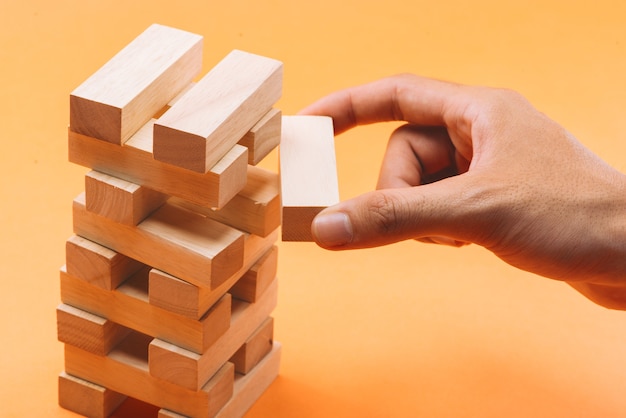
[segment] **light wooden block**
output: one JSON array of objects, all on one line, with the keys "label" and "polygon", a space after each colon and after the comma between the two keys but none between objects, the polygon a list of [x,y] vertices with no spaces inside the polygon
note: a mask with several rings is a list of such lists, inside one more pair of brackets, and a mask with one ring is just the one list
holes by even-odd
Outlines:
[{"label": "light wooden block", "polygon": [[268,317],[263,323],[246,341],[229,360],[235,367],[235,372],[243,374],[247,374],[271,351],[273,342],[274,321],[272,317]]},{"label": "light wooden block", "polygon": [[263,117],[280,98],[282,91],[282,62],[241,51],[233,50],[158,119],[154,126],[154,157],[160,161],[201,173],[205,173],[221,158]]},{"label": "light wooden block", "polygon": [[107,319],[65,304],[62,304],[57,307],[57,332],[58,340],[64,343],[73,345],[87,351],[100,355],[105,355],[129,334],[131,330],[125,327]]},{"label": "light wooden block", "polygon": [[282,240],[287,241],[312,241],[311,225],[314,218],[321,210],[339,202],[339,196],[332,119],[324,116],[283,116],[282,123],[282,134],[280,148],[280,164],[282,211]]},{"label": "light wooden block", "polygon": [[214,418],[221,418],[242,417],[253,405],[269,387],[279,374],[281,353],[281,343],[274,342],[271,350],[251,372],[245,375],[240,374],[236,374],[233,395],[223,408],[218,412]]},{"label": "light wooden block", "polygon": [[[256,123],[244,137],[239,140],[238,144],[244,146],[248,149],[248,164],[252,165],[256,165],[274,149],[279,145],[281,129],[281,118],[282,112],[278,109],[272,109]],[[158,119],[178,101],[196,84],[192,83],[159,112],[153,118]]]},{"label": "light wooden block", "polygon": [[197,390],[190,390],[152,377],[148,372],[147,359],[147,346],[151,339],[142,334],[133,333],[106,356],[99,356],[70,345],[65,345],[65,368],[67,373],[73,375],[150,404],[192,417],[213,417],[226,403],[232,397],[234,381],[234,366],[230,363],[224,363],[208,381],[205,385]]},{"label": "light wooden block", "polygon": [[170,199],[170,203],[196,212],[245,232],[262,236],[266,236],[280,226],[281,219],[280,204],[280,187],[278,174],[258,167],[249,166],[246,185],[232,200],[219,210],[195,204],[187,200],[174,197]]},{"label": "light wooden block", "polygon": [[277,281],[276,279],[260,300],[252,304],[243,301],[233,300],[232,307],[231,326],[226,333],[205,351],[201,354],[195,353],[159,339],[154,339],[151,343],[149,349],[149,366],[151,375],[155,377],[192,390],[197,390],[241,347],[246,340],[264,321],[271,313],[277,303]]},{"label": "light wooden block", "polygon": [[279,145],[281,136],[281,126],[282,112],[278,109],[272,109],[255,124],[251,129],[238,143],[248,148],[248,163],[251,165],[256,165],[274,149]]},{"label": "light wooden block", "polygon": [[237,281],[229,291],[233,297],[252,303],[256,302],[270,285],[276,276],[278,263],[278,248],[274,247],[267,252]]},{"label": "light wooden block", "polygon": [[108,218],[116,222],[134,226],[138,224],[153,212],[165,203],[169,196],[140,185],[95,171],[91,171],[85,175],[85,190],[86,210]]},{"label": "light wooden block", "polygon": [[158,111],[188,85],[200,71],[202,66],[202,36],[156,24],[148,28],[78,87],[70,94],[70,129],[75,132],[90,136],[116,144],[122,144]]},{"label": "light wooden block", "polygon": [[78,236],[73,236],[66,241],[66,267],[69,274],[76,277],[107,290],[111,290],[116,288],[121,283],[144,266],[143,264],[124,255],[116,252],[94,242]]},{"label": "light wooden block", "polygon": [[234,146],[222,159],[205,174],[200,174],[157,161],[152,156],[152,121],[141,129],[122,147],[69,131],[68,136],[69,161],[130,182],[142,185],[157,191],[191,201],[200,205],[219,208],[224,206],[245,186],[247,169],[247,148],[239,145]]},{"label": "light wooden block", "polygon": [[162,339],[197,353],[203,353],[218,340],[228,330],[231,320],[231,294],[224,294],[201,319],[195,320],[149,304],[148,299],[148,277],[149,267],[138,272],[113,291],[107,291],[70,275],[62,269],[60,274],[61,284],[61,301],[66,304],[102,317],[131,329]]},{"label": "light wooden block", "polygon": [[[236,374],[235,378],[233,396],[217,414],[214,418],[228,418],[243,417],[246,413],[269,387],[279,374],[281,351],[281,344],[275,341],[270,352],[248,375]],[[161,408],[159,412],[158,418],[185,418],[184,416]]]},{"label": "light wooden block", "polygon": [[150,270],[148,291],[150,303],[161,308],[192,318],[200,318],[213,304],[251,269],[266,252],[270,250],[277,239],[278,232],[274,230],[274,233],[265,237],[250,235],[246,237],[244,248],[244,263],[241,269],[215,289],[202,286],[197,286],[155,269]]},{"label": "light wooden block", "polygon": [[179,414],[165,409],[160,409],[158,412],[157,418],[189,418],[184,415]]},{"label": "light wooden block", "polygon": [[92,418],[107,418],[113,413],[126,398],[126,396],[111,390],[104,387],[62,372],[59,376],[58,381],[58,402],[61,407],[81,415]]},{"label": "light wooden block", "polygon": [[75,233],[160,270],[194,284],[215,288],[238,271],[243,264],[244,254],[244,233],[203,216],[166,203],[149,217],[135,227],[121,224],[86,210],[83,194],[74,200],[73,209],[73,224]]}]

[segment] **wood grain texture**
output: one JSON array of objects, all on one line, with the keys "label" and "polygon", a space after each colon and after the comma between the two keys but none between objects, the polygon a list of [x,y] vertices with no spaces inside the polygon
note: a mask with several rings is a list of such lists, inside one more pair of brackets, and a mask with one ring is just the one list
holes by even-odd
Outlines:
[{"label": "wood grain texture", "polygon": [[124,146],[118,146],[70,131],[68,135],[68,147],[69,161],[115,177],[129,181],[169,195],[176,196],[204,206],[221,208],[246,185],[247,161],[247,148],[236,145],[204,175],[157,161],[152,156],[152,134],[150,129],[154,120],[138,131]]},{"label": "wood grain texture", "polygon": [[62,269],[60,273],[61,285],[61,298],[62,302],[145,334],[165,340],[196,353],[203,353],[221,337],[230,328],[232,306],[230,294],[223,295],[208,311],[203,317],[197,320],[186,317],[150,304],[148,300],[148,275],[149,267],[138,272],[113,291],[107,291],[72,276]]},{"label": "wood grain texture", "polygon": [[276,279],[268,290],[258,302],[251,304],[241,301],[233,300],[232,307],[231,326],[226,333],[205,351],[201,354],[195,353],[159,339],[155,339],[151,342],[149,350],[149,365],[151,375],[177,385],[193,390],[200,388],[242,345],[246,340],[263,322],[271,313],[276,306],[278,285]]},{"label": "wood grain texture", "polygon": [[215,418],[243,417],[246,413],[268,388],[271,384],[279,375],[281,353],[282,345],[278,342],[274,342],[271,350],[252,371],[245,375],[239,374],[235,376],[234,392],[230,401],[216,414]]},{"label": "wood grain texture", "polygon": [[62,372],[58,378],[58,401],[60,406],[71,411],[84,416],[92,418],[105,418],[111,415],[127,397],[124,395],[111,390],[104,387]]},{"label": "wood grain texture", "polygon": [[157,120],[154,126],[154,146],[153,150],[155,159],[200,173],[205,173],[255,125],[271,108],[281,96],[283,67],[281,62],[234,49]]},{"label": "wood grain texture", "polygon": [[202,64],[202,36],[164,26],[155,24],[149,27],[71,93],[70,98],[70,130],[119,145],[127,140],[160,109],[185,88],[200,71]]},{"label": "wood grain texture", "polygon": [[246,236],[244,247],[244,262],[242,268],[232,276],[214,289],[204,286],[197,286],[155,269],[150,270],[148,291],[150,303],[161,308],[195,319],[202,317],[206,311],[250,270],[266,252],[270,250],[278,238],[278,230],[266,237],[251,235]]},{"label": "wood grain texture", "polygon": [[251,334],[246,341],[229,360],[235,367],[235,372],[242,374],[247,374],[271,351],[273,343],[274,321],[272,317],[268,317],[260,327]]},{"label": "wood grain texture", "polygon": [[[246,413],[269,387],[279,374],[281,353],[282,346],[279,342],[274,342],[270,351],[251,372],[245,375],[237,373],[235,377],[233,396],[215,416],[214,418],[228,418],[243,417]],[[184,416],[161,408],[157,418],[185,418]]]},{"label": "wood grain texture", "polygon": [[282,240],[287,241],[312,241],[311,224],[314,217],[323,209],[339,202],[339,198],[332,119],[328,117],[318,116],[283,116],[282,123],[282,134],[280,148],[280,165],[282,212]]},{"label": "wood grain texture", "polygon": [[125,280],[145,265],[126,256],[87,239],[76,235],[69,238],[66,242],[66,266],[68,273],[89,283],[107,290],[114,289]]},{"label": "wood grain texture", "polygon": [[169,196],[140,185],[92,170],[85,177],[85,192],[86,210],[108,218],[116,222],[134,226],[138,224],[153,212],[165,203]]},{"label": "wood grain texture", "polygon": [[197,205],[187,200],[174,197],[170,199],[170,203],[196,212],[245,232],[261,236],[267,236],[280,226],[281,219],[280,204],[280,187],[278,174],[258,167],[249,166],[246,184],[240,192],[235,196],[222,209],[215,209],[204,206]]},{"label": "wood grain texture", "polygon": [[248,147],[248,164],[253,165],[257,164],[273,150],[279,145],[281,136],[281,128],[282,112],[278,109],[272,109],[265,115],[239,140],[238,144]]},{"label": "wood grain texture", "polygon": [[252,303],[256,302],[270,285],[276,276],[278,265],[278,248],[274,246],[273,248],[269,250],[261,257],[257,261],[233,286],[229,291],[233,297]]},{"label": "wood grain texture", "polygon": [[194,284],[208,286],[215,288],[238,271],[243,264],[244,254],[244,233],[200,215],[168,204],[163,206],[136,227],[121,224],[87,211],[84,202],[84,194],[74,199],[73,210],[73,223],[75,233],[153,267]]},{"label": "wood grain texture", "polygon": [[234,382],[234,366],[230,363],[224,363],[203,387],[193,391],[152,377],[148,372],[147,361],[147,347],[151,339],[142,334],[133,333],[106,356],[99,356],[70,345],[65,345],[65,368],[67,373],[73,375],[147,403],[191,417],[213,417],[226,403],[232,397]]},{"label": "wood grain texture", "polygon": [[62,304],[57,307],[57,335],[60,342],[73,345],[82,349],[98,355],[105,355],[129,334],[131,330],[121,325],[107,319],[82,310],[66,304]]}]

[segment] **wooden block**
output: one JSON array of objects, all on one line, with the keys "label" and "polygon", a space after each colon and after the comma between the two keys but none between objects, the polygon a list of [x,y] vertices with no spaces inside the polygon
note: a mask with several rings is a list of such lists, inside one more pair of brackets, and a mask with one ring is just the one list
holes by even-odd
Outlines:
[{"label": "wooden block", "polygon": [[155,114],[160,109],[185,88],[200,71],[202,64],[202,36],[155,24],[147,29],[71,93],[70,98],[70,127],[72,131],[116,144],[122,144]]},{"label": "wooden block", "polygon": [[281,351],[281,343],[274,342],[271,350],[251,372],[245,375],[240,374],[236,374],[235,379],[233,396],[217,414],[214,418],[221,418],[242,417],[253,405],[269,387],[279,374]]},{"label": "wooden block", "polygon": [[236,50],[229,54],[158,119],[154,126],[154,159],[204,174],[221,158],[263,117],[280,98],[282,90],[282,62]]},{"label": "wooden block", "polygon": [[203,216],[166,203],[149,217],[135,227],[121,224],[87,211],[84,202],[84,195],[80,195],[73,203],[73,223],[75,233],[153,267],[195,284],[215,288],[238,271],[243,264],[244,252],[244,233]]},{"label": "wooden block", "polygon": [[278,247],[273,247],[256,262],[233,286],[229,291],[233,297],[252,303],[256,302],[269,286],[276,276],[278,261]]},{"label": "wooden block", "polygon": [[204,286],[197,286],[155,269],[150,270],[149,281],[149,299],[151,304],[176,313],[192,318],[199,318],[226,292],[250,269],[254,266],[264,253],[270,250],[277,239],[278,234],[276,230],[274,233],[264,238],[253,235],[247,235],[244,246],[244,263],[241,269],[214,290]]},{"label": "wooden block", "polygon": [[[235,378],[233,395],[223,408],[218,412],[215,418],[226,418],[243,417],[246,413],[267,389],[279,374],[281,347],[280,343],[274,342],[270,352],[248,375],[236,374]],[[185,418],[184,416],[165,409],[161,409],[158,414],[158,418]]]},{"label": "wooden block", "polygon": [[281,136],[281,126],[282,112],[278,109],[272,109],[251,128],[238,143],[248,148],[248,164],[253,165],[257,164],[274,149],[279,145]]},{"label": "wooden block", "polygon": [[203,387],[192,391],[152,377],[148,372],[147,359],[147,347],[151,338],[137,333],[133,333],[106,356],[98,356],[70,345],[65,345],[65,366],[66,372],[144,402],[182,414],[194,417],[213,417],[232,396],[234,381],[234,366],[230,363],[224,363]]},{"label": "wooden block", "polygon": [[229,294],[223,295],[202,318],[195,320],[152,305],[148,301],[147,289],[149,267],[138,272],[113,291],[107,291],[67,274],[62,268],[60,273],[61,285],[61,299],[63,303],[67,304],[102,317],[131,329],[162,339],[197,353],[203,353],[221,337],[229,329],[231,318],[231,298]]},{"label": "wooden block", "polygon": [[140,222],[165,203],[169,196],[145,187],[95,171],[91,171],[85,175],[85,190],[86,210],[108,218],[116,222],[134,226]]},{"label": "wooden block", "polygon": [[272,350],[274,323],[273,318],[269,316],[263,323],[246,341],[231,358],[229,361],[234,364],[236,373],[247,374]]},{"label": "wooden block", "polygon": [[282,120],[282,133],[280,149],[280,166],[283,228],[282,237],[283,241],[312,241],[311,224],[314,217],[323,209],[339,202],[339,198],[332,119],[328,117],[318,116],[284,116]]},{"label": "wooden block", "polygon": [[155,377],[192,390],[197,390],[237,351],[251,334],[259,327],[270,314],[276,305],[278,285],[276,279],[274,282],[258,302],[251,304],[241,301],[233,300],[232,304],[231,325],[227,332],[205,351],[201,354],[195,353],[159,339],[154,339],[151,343],[149,349],[149,366],[151,375]]},{"label": "wooden block", "polygon": [[73,236],[66,241],[66,267],[69,274],[86,281],[94,285],[109,290],[114,289],[127,278],[136,272],[144,266],[142,263],[100,245],[94,242],[78,236]]},{"label": "wooden block", "polygon": [[199,318],[203,313],[200,306],[201,299],[204,293],[211,293],[211,288],[201,287],[191,284],[159,270],[155,269],[151,269],[149,276],[149,284],[148,291],[150,304],[191,318]]},{"label": "wooden block", "polygon": [[59,375],[58,382],[58,402],[61,407],[81,415],[93,418],[105,418],[112,414],[126,398],[126,396],[99,385],[94,384],[88,381],[70,375],[64,372]]},{"label": "wooden block", "polygon": [[250,166],[248,170],[247,181],[243,189],[229,202],[225,206],[218,210],[195,204],[187,200],[174,197],[170,199],[170,203],[196,212],[245,232],[265,237],[280,226],[281,217],[280,208],[280,187],[278,174],[258,167]]},{"label": "wooden block", "polygon": [[[279,145],[281,132],[281,118],[282,112],[278,109],[272,109],[258,121],[244,137],[239,140],[238,144],[248,148],[248,164],[252,165],[256,165],[274,149]],[[196,83],[191,83],[187,88],[171,101],[158,113],[153,117],[158,120],[162,115],[193,87]]]},{"label": "wooden block", "polygon": [[157,418],[187,418],[186,416],[164,409],[159,409]]},{"label": "wooden block", "polygon": [[68,136],[69,161],[124,180],[141,185],[166,194],[176,196],[204,206],[221,208],[235,196],[245,186],[247,169],[247,148],[236,144],[207,174],[196,173],[154,160],[152,153],[152,126],[155,121],[150,121],[122,147],[69,131]]},{"label": "wooden block", "polygon": [[73,345],[82,349],[98,355],[105,355],[130,333],[130,329],[101,317],[65,304],[62,304],[57,307],[57,330],[58,340],[64,343]]}]

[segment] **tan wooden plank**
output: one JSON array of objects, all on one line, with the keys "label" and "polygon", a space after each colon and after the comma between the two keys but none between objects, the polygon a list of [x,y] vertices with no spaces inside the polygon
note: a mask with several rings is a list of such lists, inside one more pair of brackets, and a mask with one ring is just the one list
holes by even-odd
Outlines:
[{"label": "tan wooden plank", "polygon": [[282,62],[241,51],[233,50],[158,119],[154,126],[154,157],[158,160],[204,174],[221,158],[263,117],[280,98],[282,91]]},{"label": "tan wooden plank", "polygon": [[281,221],[280,202],[280,187],[278,173],[249,165],[246,184],[240,192],[235,196],[223,207],[218,210],[208,207],[195,204],[187,200],[174,197],[170,199],[170,203],[194,211],[243,231],[262,236],[266,236],[272,232],[279,226]]},{"label": "tan wooden plank", "polygon": [[238,143],[248,148],[248,163],[251,165],[256,165],[273,150],[279,145],[281,136],[281,128],[282,112],[278,109],[272,109],[251,128]]},{"label": "tan wooden plank", "polygon": [[229,294],[223,295],[201,319],[195,320],[152,305],[148,301],[147,286],[149,267],[138,272],[113,291],[107,291],[72,276],[62,269],[60,274],[62,302],[80,309],[102,317],[131,329],[162,339],[197,353],[203,353],[221,337],[226,332],[230,325],[231,315],[231,298]]},{"label": "tan wooden plank", "polygon": [[246,184],[247,162],[247,148],[236,145],[216,164],[205,174],[200,174],[157,161],[152,156],[152,134],[150,128],[155,121],[151,121],[123,146],[118,146],[70,131],[68,133],[68,145],[69,161],[124,180],[135,183],[166,194],[176,196],[204,206],[220,208],[230,201]]},{"label": "tan wooden plank", "polygon": [[107,290],[111,290],[115,288],[126,279],[145,265],[124,255],[116,252],[94,242],[78,236],[71,236],[66,243],[66,267],[69,274],[76,277]]},{"label": "tan wooden plank", "polygon": [[136,227],[121,224],[87,211],[84,202],[84,194],[74,199],[73,210],[73,223],[75,233],[153,267],[195,284],[215,288],[239,270],[243,264],[244,252],[244,233],[203,216],[166,203],[149,217]]},{"label": "tan wooden plank", "polygon": [[160,25],[153,24],[137,37],[72,92],[70,96],[70,130],[116,144],[122,144],[160,109],[185,88],[200,71],[202,66],[202,36]]},{"label": "tan wooden plank", "polygon": [[64,372],[59,375],[58,382],[58,401],[60,406],[78,414],[92,418],[105,418],[111,415],[127,397],[124,395],[82,379],[70,375]]},{"label": "tan wooden plank", "polygon": [[155,377],[192,390],[197,390],[237,351],[246,340],[263,322],[271,313],[277,303],[277,281],[276,279],[258,302],[250,304],[242,301],[233,300],[232,305],[231,328],[211,346],[201,354],[195,353],[159,339],[154,339],[151,343],[149,349],[149,366],[151,375]]},{"label": "tan wooden plank", "polygon": [[192,417],[213,417],[233,395],[234,367],[231,362],[223,364],[203,387],[193,391],[152,377],[148,372],[147,361],[147,347],[151,338],[140,334],[132,334],[106,356],[99,356],[70,345],[65,345],[65,368],[67,373],[73,375],[150,404]]},{"label": "tan wooden plank", "polygon": [[58,340],[64,343],[73,345],[90,352],[100,355],[105,355],[129,334],[131,330],[121,325],[107,319],[65,304],[62,304],[57,307],[57,332]]},{"label": "tan wooden plank", "polygon": [[273,318],[269,316],[263,323],[246,341],[229,360],[235,367],[235,372],[242,374],[247,374],[271,351],[273,342],[274,322]]},{"label": "tan wooden plank", "polygon": [[269,387],[279,374],[281,354],[281,344],[278,342],[274,342],[271,350],[252,371],[245,375],[240,374],[236,374],[233,395],[223,408],[218,412],[214,418],[221,418],[242,417],[253,405]]},{"label": "tan wooden plank", "polygon": [[205,286],[197,286],[155,269],[151,269],[149,277],[149,299],[151,304],[191,318],[200,318],[213,304],[251,269],[266,252],[270,250],[277,239],[278,232],[276,231],[264,238],[253,235],[246,236],[244,251],[244,264],[240,270],[216,288],[212,289]]},{"label": "tan wooden plank", "polygon": [[201,306],[202,293],[211,293],[211,289],[206,287],[200,287],[179,279],[162,271],[155,269],[151,269],[149,276],[149,300],[151,304],[190,318],[199,318],[203,313]]},{"label": "tan wooden plank", "polygon": [[328,117],[318,116],[283,116],[282,123],[282,134],[280,148],[280,165],[283,233],[281,238],[285,241],[312,241],[311,224],[314,217],[323,209],[339,202],[339,198],[332,119]]},{"label": "tan wooden plank", "polygon": [[[233,395],[223,408],[216,414],[214,418],[226,418],[243,417],[245,414],[269,387],[279,374],[281,351],[281,344],[275,341],[270,352],[248,375],[236,374],[235,378]],[[162,408],[159,412],[158,418],[186,418],[184,416]]]},{"label": "tan wooden plank", "polygon": [[256,302],[270,285],[276,276],[278,263],[278,248],[274,247],[266,253],[238,280],[229,291],[233,297],[252,303]]},{"label": "tan wooden plank", "polygon": [[140,185],[92,170],[85,177],[85,192],[86,210],[108,218],[116,222],[134,226],[138,224],[153,212],[165,203],[169,196]]},{"label": "tan wooden plank", "polygon": [[158,412],[157,418],[188,418],[184,415],[183,415],[164,409],[160,409]]}]

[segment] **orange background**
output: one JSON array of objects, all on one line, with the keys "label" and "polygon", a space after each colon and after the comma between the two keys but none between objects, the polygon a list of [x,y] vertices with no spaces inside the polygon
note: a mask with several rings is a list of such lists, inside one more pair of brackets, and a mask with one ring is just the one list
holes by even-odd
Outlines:
[{"label": "orange background", "polygon": [[[66,135],[69,93],[151,23],[161,23],[205,35],[205,72],[231,50],[236,48],[279,59],[285,63],[284,94],[278,106],[289,115],[329,91],[400,72],[410,72],[468,83],[516,88],[611,164],[624,171],[626,159],[626,6],[623,1],[476,1],[261,0],[193,1],[3,0],[0,5],[0,179],[0,417],[68,417],[74,415],[57,407],[56,377],[63,368],[62,345],[56,341],[55,309],[59,301],[59,268],[64,262],[64,242],[71,234],[71,201],[83,188],[84,168],[67,163]],[[249,413],[250,417],[518,417],[626,416],[626,312],[613,312],[594,305],[565,285],[513,269],[477,246],[457,249],[407,242],[384,248],[344,253],[329,253],[309,243],[280,243],[280,289],[275,338],[283,343],[281,375]],[[342,198],[372,189],[391,124],[360,128],[337,138],[337,156]],[[276,169],[275,153],[262,166]],[[118,415],[134,416],[132,403]]]}]

